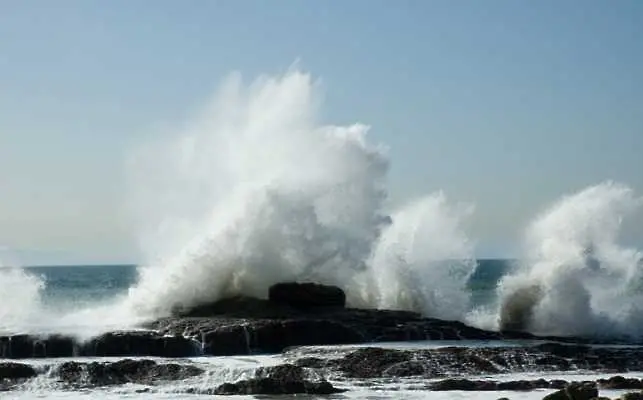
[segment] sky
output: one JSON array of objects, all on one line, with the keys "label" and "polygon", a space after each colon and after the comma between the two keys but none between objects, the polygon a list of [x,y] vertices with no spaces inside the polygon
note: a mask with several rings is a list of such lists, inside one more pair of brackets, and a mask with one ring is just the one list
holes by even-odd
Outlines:
[{"label": "sky", "polygon": [[337,124],[361,122],[372,126],[371,137],[390,146],[390,201],[396,204],[420,194],[442,189],[452,198],[476,204],[469,231],[481,256],[505,256],[514,253],[521,232],[537,212],[560,196],[607,179],[620,181],[643,193],[643,2],[637,0],[449,1],[400,0],[302,1],[113,0],[109,1],[0,1],[0,246],[22,256],[26,263],[82,263],[137,262],[136,239],[122,216],[124,186],[123,171],[124,156],[131,144],[154,128],[179,121],[210,97],[220,81],[232,71],[240,71],[246,79],[283,72],[298,59],[300,67],[322,81],[324,93],[323,120]]}]

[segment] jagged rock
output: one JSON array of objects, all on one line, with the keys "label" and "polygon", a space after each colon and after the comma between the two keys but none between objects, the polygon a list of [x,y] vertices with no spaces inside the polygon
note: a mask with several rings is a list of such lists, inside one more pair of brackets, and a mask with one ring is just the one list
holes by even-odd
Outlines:
[{"label": "jagged rock", "polygon": [[345,390],[335,388],[332,384],[325,380],[313,381],[306,379],[306,374],[303,368],[292,364],[285,364],[276,366],[259,368],[255,374],[255,378],[244,380],[234,383],[226,383],[215,389],[213,394],[224,395],[254,395],[263,394],[267,395],[290,394],[317,394],[324,395],[342,392]]},{"label": "jagged rock", "polygon": [[273,285],[269,288],[269,301],[280,304],[284,304],[295,308],[306,309],[316,307],[344,307],[346,303],[346,296],[343,290],[335,286],[323,285],[315,283],[308,283],[289,282],[285,283],[280,283]]},{"label": "jagged rock", "polygon": [[0,381],[5,380],[11,380],[28,379],[36,376],[37,374],[34,368],[29,365],[19,363],[7,362],[0,362]]},{"label": "jagged rock", "polygon": [[74,386],[88,387],[118,385],[129,383],[150,384],[157,381],[178,380],[203,374],[203,370],[194,366],[177,364],[159,364],[152,360],[137,360],[125,359],[110,363],[94,362],[90,363],[66,362],[58,366],[55,372],[62,382]]}]

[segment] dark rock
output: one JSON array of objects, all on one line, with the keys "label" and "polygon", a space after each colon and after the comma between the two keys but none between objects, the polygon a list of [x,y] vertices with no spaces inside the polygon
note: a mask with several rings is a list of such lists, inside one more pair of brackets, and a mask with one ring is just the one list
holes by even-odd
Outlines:
[{"label": "dark rock", "polygon": [[28,335],[13,335],[11,336],[4,336],[0,337],[0,358],[18,359],[33,358],[73,357],[76,347],[73,338],[58,335],[44,336],[44,337]]},{"label": "dark rock", "polygon": [[601,388],[608,389],[620,390],[625,389],[643,389],[643,383],[640,379],[632,378],[626,378],[622,376],[614,376],[607,379],[599,379],[598,383]]},{"label": "dark rock", "polygon": [[[594,348],[584,349],[576,354],[566,349],[571,357],[567,359],[553,355],[543,350],[559,351],[560,347],[525,346],[527,347],[488,347],[484,348],[466,347],[447,347],[419,350],[400,350],[371,347],[352,350],[339,359],[327,360],[322,365],[338,371],[350,378],[373,378],[413,376],[422,376],[426,378],[454,377],[466,375],[531,372],[560,371],[575,368],[603,372],[610,372],[616,368],[629,371],[643,371],[643,348]],[[613,386],[624,385],[629,388],[640,388],[643,384],[640,380],[612,378],[612,381],[599,381],[601,385]],[[551,381],[546,386],[545,381],[540,381],[536,386],[562,389],[568,383],[564,381]],[[316,361],[311,365],[320,365],[321,361]]]},{"label": "dark rock", "polygon": [[463,379],[447,379],[435,382],[429,385],[430,390],[437,391],[452,391],[456,390],[461,391],[472,391],[491,390],[495,390],[495,382],[491,382],[487,381],[485,386],[485,382],[481,381],[475,381],[467,379]]},{"label": "dark rock", "polygon": [[549,388],[549,382],[543,379],[530,381],[526,380],[500,382],[483,380],[472,380],[459,378],[446,379],[434,382],[429,385],[429,389],[435,391],[451,391],[455,390],[462,391],[528,391],[540,388]]},{"label": "dark rock", "polygon": [[643,393],[639,392],[631,392],[623,394],[620,398],[622,400],[643,400]]},{"label": "dark rock", "polygon": [[268,395],[291,394],[314,394],[325,395],[342,392],[344,391],[336,388],[332,384],[327,381],[314,382],[306,381],[281,381],[274,378],[261,378],[255,379],[244,380],[234,383],[226,383],[215,389],[214,394],[219,395],[256,395],[263,394]]},{"label": "dark rock", "polygon": [[598,397],[598,391],[594,383],[582,382],[572,382],[563,389],[550,394],[544,397],[543,400],[589,400]]},{"label": "dark rock", "polygon": [[57,335],[46,336],[18,335],[0,337],[0,357],[13,359],[70,357],[83,356],[148,356],[171,357],[187,357],[197,355],[197,348],[195,342],[181,336],[167,336],[151,331],[124,331],[107,333],[96,337],[84,343],[77,343],[73,338]]},{"label": "dark rock", "polygon": [[383,370],[382,375],[386,377],[401,377],[422,376],[426,373],[424,362],[412,361],[404,361],[390,366]]},{"label": "dark rock", "polygon": [[301,367],[290,364],[286,364],[277,366],[260,368],[256,371],[255,378],[241,381],[234,383],[225,383],[214,390],[214,394],[223,395],[254,395],[263,394],[267,395],[290,394],[317,394],[324,395],[342,392],[345,390],[335,388],[332,384],[325,380],[315,381],[307,380],[305,370]]},{"label": "dark rock", "polygon": [[269,288],[269,301],[280,304],[284,304],[295,308],[306,309],[316,307],[345,307],[346,301],[346,296],[343,290],[335,286],[331,286],[312,283],[304,283],[291,282],[287,283],[279,283],[274,285]]},{"label": "dark rock", "polygon": [[537,381],[519,380],[517,381],[512,381],[500,382],[497,386],[497,390],[516,391],[527,391],[532,390],[536,388],[548,388],[550,384],[546,381]]},{"label": "dark rock", "polygon": [[295,361],[295,365],[307,368],[314,368],[319,369],[328,367],[332,363],[328,360],[323,359],[314,357],[303,357],[305,358],[300,358]]},{"label": "dark rock", "polygon": [[7,362],[0,362],[0,381],[5,380],[11,380],[28,379],[36,376],[37,372],[29,365],[19,363]]},{"label": "dark rock", "polygon": [[558,379],[557,379],[550,381],[549,387],[552,389],[563,389],[569,384],[567,381]]},{"label": "dark rock", "polygon": [[371,378],[382,377],[384,372],[389,366],[403,362],[411,361],[412,354],[406,351],[376,348],[363,348],[355,351],[345,356],[339,363],[341,371],[350,378]]},{"label": "dark rock", "polygon": [[190,365],[172,364],[159,364],[152,360],[137,360],[126,359],[110,363],[94,362],[90,363],[68,362],[62,363],[55,372],[62,382],[77,387],[88,387],[118,385],[129,383],[150,384],[160,381],[180,380],[199,375],[203,373],[201,369]]},{"label": "dark rock", "polygon": [[231,325],[218,327],[202,336],[203,344],[203,352],[208,355],[223,356],[245,354],[251,354],[249,331],[248,327],[244,325]]},{"label": "dark rock", "polygon": [[195,343],[189,339],[179,336],[164,336],[155,332],[143,331],[124,331],[107,333],[94,338],[84,345],[82,350],[83,355],[104,357],[115,356],[141,356],[174,357],[188,357],[197,355]]},{"label": "dark rock", "polygon": [[293,320],[258,320],[226,326],[219,326],[201,335],[204,344],[203,349],[204,353],[212,355],[230,355],[256,353],[278,353],[290,346],[315,345],[324,344],[329,345],[361,343],[366,339],[358,332],[338,322],[324,319],[295,319]]}]

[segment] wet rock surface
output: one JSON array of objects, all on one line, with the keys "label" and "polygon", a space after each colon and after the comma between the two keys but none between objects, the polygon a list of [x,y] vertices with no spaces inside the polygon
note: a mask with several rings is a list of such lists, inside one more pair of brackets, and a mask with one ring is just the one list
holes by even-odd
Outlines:
[{"label": "wet rock surface", "polygon": [[74,338],[57,335],[47,336],[24,335],[0,336],[0,358],[15,359],[73,357],[103,357],[136,356],[181,357],[189,357],[197,355],[200,351],[196,342],[182,336],[166,336],[154,331],[120,331],[102,334],[85,342],[80,342]]},{"label": "wet rock surface", "polygon": [[147,327],[168,335],[187,335],[203,343],[204,354],[217,355],[238,355],[252,353],[277,353],[290,346],[352,344],[374,342],[425,340],[488,340],[508,338],[534,338],[526,333],[498,333],[470,327],[460,322],[426,318],[412,312],[400,311],[355,309],[339,307],[314,307],[298,308],[290,304],[237,296],[182,312],[179,316],[166,318],[150,323]]},{"label": "wet rock surface", "polygon": [[[606,373],[619,373],[629,371],[643,371],[643,348],[596,348],[588,346],[572,346],[563,344],[547,343],[525,347],[491,347],[481,348],[449,347],[421,350],[400,350],[371,347],[354,350],[340,358],[327,360],[310,357],[299,360],[298,365],[312,367],[327,367],[338,371],[347,378],[369,379],[391,377],[417,377],[434,378],[469,375],[509,373],[582,370]],[[637,388],[641,381],[615,377],[610,380],[598,382],[602,386],[613,388]]]},{"label": "wet rock surface", "polygon": [[308,375],[302,367],[290,364],[279,365],[279,366],[259,368],[254,378],[232,383],[225,383],[214,390],[212,394],[223,395],[257,395],[261,394],[268,395],[291,394],[311,394],[326,395],[345,391],[337,388],[324,379],[314,380],[309,379]]},{"label": "wet rock surface", "polygon": [[0,362],[0,392],[12,390],[19,384],[30,378],[37,376],[37,371],[32,366],[24,364],[11,362]]},{"label": "wet rock surface", "polygon": [[0,362],[0,381],[9,380],[13,380],[26,379],[34,377],[38,374],[33,367],[29,365],[25,364],[9,362]]},{"label": "wet rock surface", "polygon": [[574,382],[559,390],[544,397],[543,400],[588,400],[597,398],[599,395],[598,390],[595,383],[591,382]]},{"label": "wet rock surface", "polygon": [[125,359],[119,361],[108,363],[93,362],[89,363],[71,362],[65,362],[57,367],[54,373],[64,384],[74,387],[90,387],[120,385],[129,383],[146,384],[153,384],[160,381],[168,381],[179,380],[201,375],[204,371],[194,366],[170,363],[160,364],[152,360],[137,360]]}]

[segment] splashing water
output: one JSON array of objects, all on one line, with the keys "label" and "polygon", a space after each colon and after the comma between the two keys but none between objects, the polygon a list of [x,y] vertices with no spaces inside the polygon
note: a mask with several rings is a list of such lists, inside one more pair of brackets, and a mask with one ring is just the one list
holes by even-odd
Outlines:
[{"label": "splashing water", "polygon": [[[472,250],[459,226],[462,213],[450,209],[443,195],[431,196],[395,213],[392,222],[383,211],[386,199],[385,182],[388,166],[385,149],[366,142],[368,127],[358,124],[344,127],[320,125],[317,121],[318,99],[310,76],[298,71],[290,71],[281,77],[260,79],[246,88],[238,76],[231,77],[197,121],[175,137],[168,137],[155,146],[145,145],[132,157],[133,188],[144,239],[142,243],[148,262],[140,271],[140,283],[130,290],[129,304],[138,314],[165,315],[176,307],[188,307],[237,293],[266,297],[269,285],[286,280],[309,280],[342,286],[353,304],[405,308],[442,315],[439,307],[451,306],[451,315],[466,307],[465,290],[455,293],[454,288],[462,286],[474,265],[468,261]],[[450,270],[444,258],[449,258],[464,271]]]},{"label": "splashing water", "polygon": [[14,266],[4,267],[0,263],[0,320],[2,323],[0,326],[0,334],[4,331],[13,331],[17,328],[21,329],[25,326],[33,324],[37,319],[40,313],[41,299],[41,292],[44,287],[44,283],[39,277],[25,273],[21,268]]},{"label": "splashing water", "polygon": [[643,200],[635,195],[630,188],[621,184],[607,182],[586,189],[573,195],[565,197],[533,222],[528,229],[526,243],[528,251],[526,259],[516,273],[504,278],[499,286],[500,309],[499,322],[501,329],[523,329],[538,333],[593,336],[610,335],[640,336],[639,328],[643,319],[643,294],[641,290],[642,254],[635,249],[624,247],[617,242],[623,220],[640,209]]},{"label": "splashing water", "polygon": [[385,230],[375,247],[371,264],[376,287],[377,305],[381,308],[415,310],[427,315],[447,319],[462,319],[468,310],[469,294],[466,284],[476,265],[473,255],[473,246],[466,236],[461,226],[462,219],[473,212],[472,206],[460,205],[450,205],[444,193],[437,193],[414,202],[393,214],[393,224]]}]

